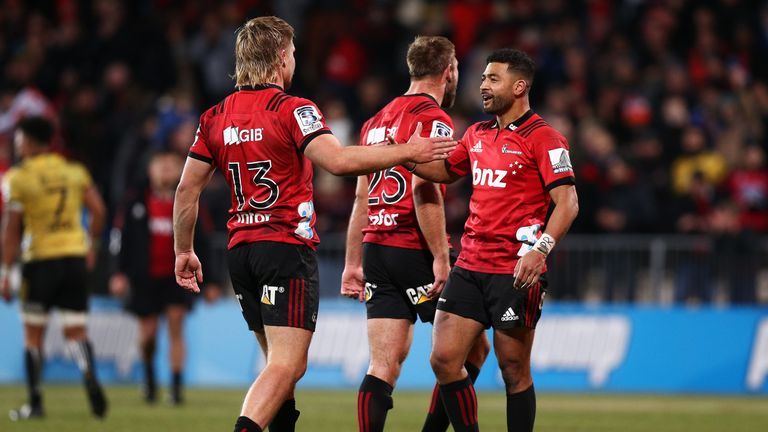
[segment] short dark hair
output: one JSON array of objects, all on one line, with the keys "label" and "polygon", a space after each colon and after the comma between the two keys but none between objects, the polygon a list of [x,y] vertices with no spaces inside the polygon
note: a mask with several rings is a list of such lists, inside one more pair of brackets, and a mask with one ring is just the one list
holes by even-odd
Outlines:
[{"label": "short dark hair", "polygon": [[451,63],[452,59],[455,55],[455,47],[453,43],[445,37],[439,36],[417,36],[413,42],[409,45],[407,55],[407,62],[410,78],[421,78],[428,76],[438,75],[444,71]]},{"label": "short dark hair", "polygon": [[508,48],[504,48],[493,51],[487,58],[487,63],[495,62],[496,63],[505,63],[508,65],[508,69],[521,75],[528,82],[529,88],[532,84],[536,68],[536,63],[524,52],[516,49]]},{"label": "short dark hair", "polygon": [[39,116],[32,116],[24,118],[18,122],[17,129],[22,132],[25,136],[29,137],[39,145],[50,145],[54,130],[53,125],[49,120]]}]

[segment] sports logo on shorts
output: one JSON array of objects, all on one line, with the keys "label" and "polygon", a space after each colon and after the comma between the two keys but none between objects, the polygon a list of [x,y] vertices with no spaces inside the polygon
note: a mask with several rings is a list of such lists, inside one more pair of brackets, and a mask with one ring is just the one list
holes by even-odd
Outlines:
[{"label": "sports logo on shorts", "polygon": [[370,300],[374,294],[374,290],[378,287],[376,286],[378,285],[366,282],[365,285],[365,289],[364,287],[365,292],[364,297],[366,302]]},{"label": "sports logo on shorts", "polygon": [[573,171],[570,159],[568,150],[561,148],[550,150],[548,152],[553,171],[556,175],[557,174],[569,171]]},{"label": "sports logo on shorts", "polygon": [[502,316],[501,319],[502,322],[515,321],[519,320],[519,316],[515,313],[512,307],[509,307]]},{"label": "sports logo on shorts", "polygon": [[261,299],[261,303],[268,305],[274,306],[275,302],[276,292],[284,293],[285,289],[281,286],[275,286],[263,285],[263,293]]},{"label": "sports logo on shorts", "polygon": [[432,125],[432,128],[430,136],[431,138],[438,137],[450,137],[453,135],[453,131],[451,127],[441,121],[435,120]]},{"label": "sports logo on shorts", "polygon": [[410,288],[406,289],[406,293],[413,305],[425,303],[431,300],[427,293],[433,284],[429,284],[425,285],[414,288]]},{"label": "sports logo on shorts", "polygon": [[321,116],[317,110],[313,105],[305,105],[294,110],[294,115],[303,135],[305,136],[322,128]]}]

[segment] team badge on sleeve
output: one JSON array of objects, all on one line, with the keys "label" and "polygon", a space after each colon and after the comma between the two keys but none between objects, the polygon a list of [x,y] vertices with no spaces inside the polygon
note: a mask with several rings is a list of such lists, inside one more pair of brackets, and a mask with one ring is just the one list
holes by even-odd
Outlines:
[{"label": "team badge on sleeve", "polygon": [[444,123],[437,120],[435,120],[432,125],[430,137],[432,138],[439,137],[450,137],[453,135],[453,131],[451,127]]},{"label": "team badge on sleeve", "polygon": [[294,115],[303,135],[305,136],[322,128],[321,116],[315,107],[311,105],[305,105],[294,110]]},{"label": "team badge on sleeve", "polygon": [[553,171],[556,175],[557,174],[569,171],[573,171],[570,159],[568,150],[561,148],[550,150],[548,152]]}]

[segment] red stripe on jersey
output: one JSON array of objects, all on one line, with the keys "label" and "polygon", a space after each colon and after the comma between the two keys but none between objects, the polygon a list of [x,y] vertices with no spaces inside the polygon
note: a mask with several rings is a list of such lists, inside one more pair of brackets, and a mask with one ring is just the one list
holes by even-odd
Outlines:
[{"label": "red stripe on jersey", "polygon": [[468,418],[462,393],[461,391],[456,391],[455,394],[458,401],[462,418],[463,423],[466,427],[467,426],[469,425]]}]

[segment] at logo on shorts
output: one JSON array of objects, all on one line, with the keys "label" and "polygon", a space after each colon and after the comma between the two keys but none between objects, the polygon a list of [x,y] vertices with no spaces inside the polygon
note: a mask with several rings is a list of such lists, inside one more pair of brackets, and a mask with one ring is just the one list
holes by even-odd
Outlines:
[{"label": "at logo on shorts", "polygon": [[275,305],[275,298],[277,292],[284,293],[285,289],[281,286],[275,286],[263,285],[263,293],[261,299],[261,303],[268,305]]}]

